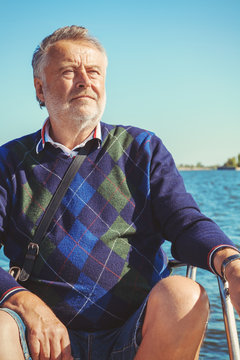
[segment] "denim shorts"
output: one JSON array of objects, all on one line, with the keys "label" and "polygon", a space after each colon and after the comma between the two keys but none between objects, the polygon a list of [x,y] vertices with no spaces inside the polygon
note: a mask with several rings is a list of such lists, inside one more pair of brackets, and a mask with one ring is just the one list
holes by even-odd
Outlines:
[{"label": "denim shorts", "polygon": [[[72,349],[72,355],[75,360],[132,360],[135,356],[142,339],[142,329],[147,301],[147,298],[139,309],[130,317],[122,327],[110,330],[107,330],[90,333],[79,331],[68,330]],[[14,318],[18,325],[23,352],[26,360],[32,360],[28,349],[26,337],[26,328],[22,320],[17,313],[6,308],[0,308],[0,310],[9,313]]]},{"label": "denim shorts", "polygon": [[6,312],[13,317],[17,324],[19,329],[20,338],[21,344],[23,351],[25,359],[26,360],[31,360],[27,344],[26,335],[26,329],[25,325],[22,320],[20,316],[15,312],[9,309],[5,308],[0,308],[0,311],[4,311]]}]

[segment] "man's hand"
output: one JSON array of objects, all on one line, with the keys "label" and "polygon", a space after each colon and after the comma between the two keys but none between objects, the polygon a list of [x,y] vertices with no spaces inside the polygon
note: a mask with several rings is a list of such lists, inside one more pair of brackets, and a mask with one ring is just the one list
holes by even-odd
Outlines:
[{"label": "man's hand", "polygon": [[72,360],[70,342],[67,329],[60,321],[51,310],[40,298],[28,291],[21,291],[12,296],[4,302],[3,306],[13,310],[18,313],[26,325],[29,349],[33,360]]},{"label": "man's hand", "polygon": [[[229,290],[232,303],[240,317],[240,259],[237,259],[228,264],[226,267],[225,275],[227,280],[229,284]],[[228,257],[232,255],[238,254],[239,253],[235,250],[231,248],[223,248],[216,253],[214,257],[214,266],[218,274],[221,275],[221,266],[224,260]]]}]

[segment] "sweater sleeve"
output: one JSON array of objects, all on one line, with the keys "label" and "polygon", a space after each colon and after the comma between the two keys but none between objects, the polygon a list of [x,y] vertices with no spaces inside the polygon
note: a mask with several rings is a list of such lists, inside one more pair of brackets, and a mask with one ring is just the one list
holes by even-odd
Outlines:
[{"label": "sweater sleeve", "polygon": [[10,274],[1,268],[0,269],[0,308],[4,302],[10,297],[14,294],[20,291],[27,291],[24,287],[20,286]]},{"label": "sweater sleeve", "polygon": [[173,257],[179,260],[195,266],[210,270],[212,269],[209,263],[210,254],[218,247],[227,246],[234,247],[233,243],[213,221],[201,213],[196,203],[190,194],[186,192],[183,180],[176,167],[172,157],[159,139],[154,136],[152,144],[151,181],[151,194],[155,219],[164,238],[172,242],[172,253]]},{"label": "sweater sleeve", "polygon": [[[21,291],[25,291],[26,289],[18,284],[15,280],[8,272],[1,268],[0,269],[0,306],[11,296],[17,292]],[[7,217],[11,215],[8,214],[8,207],[9,209],[8,202],[7,192],[4,187],[0,185],[0,243],[4,245],[5,241],[4,240],[4,235],[5,229],[4,231],[7,221]]]}]

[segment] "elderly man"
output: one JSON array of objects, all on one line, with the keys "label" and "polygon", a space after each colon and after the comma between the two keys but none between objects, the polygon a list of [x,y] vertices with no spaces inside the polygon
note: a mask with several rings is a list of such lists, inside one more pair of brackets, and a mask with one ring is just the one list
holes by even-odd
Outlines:
[{"label": "elderly man", "polygon": [[33,55],[34,86],[40,106],[46,106],[49,116],[41,130],[1,146],[0,154],[1,163],[0,192],[0,240],[10,261],[22,271],[26,260],[33,259],[28,249],[41,219],[66,170],[78,153],[84,150],[87,154],[56,211],[39,246],[39,251],[33,264],[33,268],[25,279],[20,277],[18,282],[2,269],[0,273],[0,360],[12,359],[55,360],[85,359],[188,360],[197,359],[208,316],[208,299],[202,287],[190,279],[169,275],[166,256],[161,247],[165,239],[172,241],[172,253],[178,259],[220,273],[223,260],[234,304],[239,313],[239,285],[240,265],[238,251],[217,225],[203,215],[190,195],[186,193],[182,180],[176,169],[171,156],[162,143],[153,133],[130,126],[119,126],[104,124],[101,120],[106,101],[105,84],[107,58],[104,50],[97,40],[89,36],[86,28],[72,26],[59,29],[43,40]]}]

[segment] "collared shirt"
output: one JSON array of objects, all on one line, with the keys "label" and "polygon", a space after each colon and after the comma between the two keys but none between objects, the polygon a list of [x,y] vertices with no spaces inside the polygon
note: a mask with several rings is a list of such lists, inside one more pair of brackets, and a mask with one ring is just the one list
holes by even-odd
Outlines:
[{"label": "collared shirt", "polygon": [[50,142],[54,147],[59,148],[68,156],[72,158],[73,157],[77,155],[77,150],[82,147],[84,147],[89,140],[94,139],[98,139],[99,141],[99,146],[101,142],[101,127],[99,122],[96,127],[85,140],[81,143],[77,145],[72,149],[67,148],[67,147],[60,143],[56,142],[51,138],[50,133],[50,122],[49,118],[47,118],[44,123],[41,132],[41,138],[36,147],[36,152],[38,153],[44,149],[45,143]]}]

